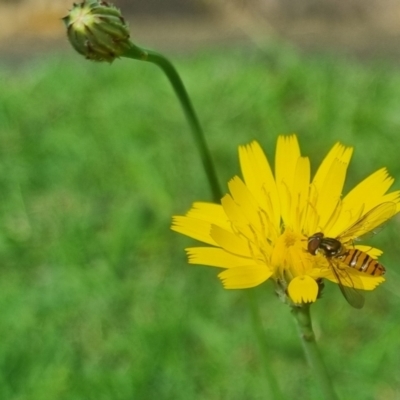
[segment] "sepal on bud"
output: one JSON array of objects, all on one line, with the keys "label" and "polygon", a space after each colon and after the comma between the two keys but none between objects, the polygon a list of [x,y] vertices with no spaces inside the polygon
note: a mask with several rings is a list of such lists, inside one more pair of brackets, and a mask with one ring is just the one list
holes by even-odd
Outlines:
[{"label": "sepal on bud", "polygon": [[130,36],[127,24],[118,9],[112,5],[104,1],[84,0],[81,4],[75,4],[67,16],[63,18],[67,31],[68,38],[75,50],[90,60],[112,62],[114,59],[119,57],[132,46],[129,38]]}]

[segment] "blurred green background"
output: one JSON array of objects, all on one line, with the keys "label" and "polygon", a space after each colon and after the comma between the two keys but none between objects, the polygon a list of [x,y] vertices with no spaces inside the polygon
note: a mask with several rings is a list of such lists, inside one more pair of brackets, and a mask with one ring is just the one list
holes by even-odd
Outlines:
[{"label": "blurred green background", "polygon": [[[266,399],[267,388],[258,347],[251,325],[245,292],[224,290],[216,276],[218,269],[187,265],[184,249],[195,242],[170,231],[171,216],[185,213],[194,201],[208,201],[211,197],[188,127],[166,79],[154,66],[126,60],[117,61],[112,65],[88,63],[67,47],[27,59],[4,58],[0,63],[0,262],[0,399],[25,400],[66,399],[76,400],[179,399]],[[272,162],[278,134],[297,132],[303,154],[310,156],[313,172],[336,141],[355,147],[345,191],[377,169],[387,165],[399,188],[400,72],[397,63],[383,58],[362,60],[333,53],[306,53],[276,38],[257,45],[242,43],[187,52],[175,51],[173,57],[201,119],[225,191],[227,181],[239,172],[237,146],[257,139]],[[350,309],[335,286],[328,284],[323,298],[312,307],[318,341],[341,399],[385,400],[400,399],[400,323],[398,217],[369,242],[385,251],[381,260],[387,268],[387,282],[367,296],[366,307],[361,311]],[[266,284],[254,290],[260,302],[263,321],[270,348],[270,361],[287,399],[322,399],[306,363],[290,311],[275,297],[272,285]]]}]

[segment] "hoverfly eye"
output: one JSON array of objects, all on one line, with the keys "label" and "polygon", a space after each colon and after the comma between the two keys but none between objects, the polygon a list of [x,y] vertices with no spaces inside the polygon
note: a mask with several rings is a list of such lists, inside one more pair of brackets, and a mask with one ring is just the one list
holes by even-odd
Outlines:
[{"label": "hoverfly eye", "polygon": [[308,240],[308,244],[307,249],[310,254],[315,255],[316,255],[319,249],[320,243],[320,238],[318,237],[310,237]]}]

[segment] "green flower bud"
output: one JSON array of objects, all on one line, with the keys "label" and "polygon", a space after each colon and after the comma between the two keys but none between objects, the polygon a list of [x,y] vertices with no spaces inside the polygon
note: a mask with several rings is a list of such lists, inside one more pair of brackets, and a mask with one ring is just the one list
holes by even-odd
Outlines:
[{"label": "green flower bud", "polygon": [[125,51],[131,47],[130,36],[127,24],[118,9],[112,5],[104,1],[85,0],[80,4],[74,4],[73,8],[63,20],[67,28],[68,39],[77,52],[83,55],[90,60],[111,62],[116,58],[120,57]]}]

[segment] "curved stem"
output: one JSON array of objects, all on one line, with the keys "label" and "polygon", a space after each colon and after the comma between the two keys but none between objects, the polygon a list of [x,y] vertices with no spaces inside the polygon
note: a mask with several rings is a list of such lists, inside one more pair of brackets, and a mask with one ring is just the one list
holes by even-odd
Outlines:
[{"label": "curved stem", "polygon": [[312,327],[312,323],[310,313],[310,304],[306,304],[299,307],[293,307],[292,312],[295,318],[306,357],[314,373],[315,378],[319,384],[325,400],[338,400],[327,370],[317,346],[315,336]]},{"label": "curved stem", "polygon": [[[181,79],[176,70],[169,60],[162,55],[153,51],[143,49],[131,44],[131,48],[124,53],[124,57],[150,62],[155,64],[161,68],[168,78],[180,102],[191,129],[202,160],[203,165],[212,191],[214,202],[220,203],[222,195],[212,159],[200,124],[187,92]],[[257,300],[253,291],[247,290],[253,328],[257,337],[262,355],[265,374],[266,375],[272,398],[276,400],[283,400],[284,398],[275,379],[272,369],[270,368],[268,354],[268,345],[261,319]]]},{"label": "curved stem", "polygon": [[222,197],[222,193],[218,181],[214,165],[206,142],[205,137],[197,116],[191,102],[184,85],[180,77],[172,63],[164,56],[154,51],[142,49],[133,45],[124,55],[124,57],[143,60],[155,64],[163,70],[170,82],[180,102],[188,122],[190,126],[209,182],[214,201],[219,203]]},{"label": "curved stem", "polygon": [[270,396],[266,396],[266,398],[270,398],[276,400],[283,400],[284,397],[281,391],[270,366],[271,362],[270,361],[269,346],[266,338],[265,333],[263,326],[258,303],[254,290],[246,290],[248,297],[249,306],[250,306],[251,317],[253,329],[257,337],[260,349],[264,370],[269,386]]}]

